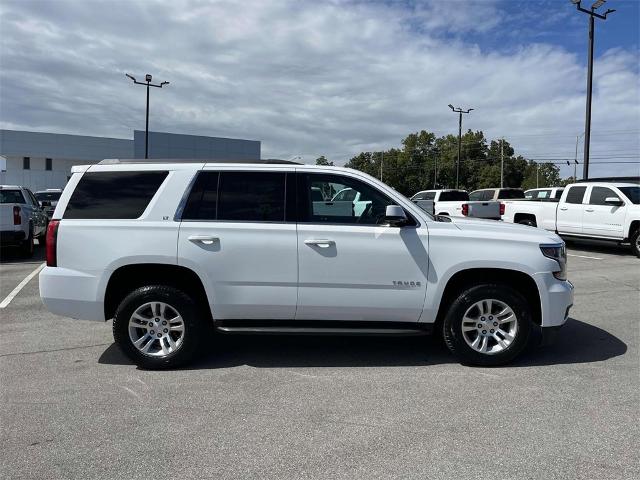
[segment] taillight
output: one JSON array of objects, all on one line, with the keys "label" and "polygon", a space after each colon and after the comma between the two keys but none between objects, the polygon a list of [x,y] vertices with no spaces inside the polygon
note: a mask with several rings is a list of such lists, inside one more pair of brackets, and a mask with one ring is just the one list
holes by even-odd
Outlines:
[{"label": "taillight", "polygon": [[468,216],[469,212],[469,205],[467,204],[462,204],[462,213],[464,216]]},{"label": "taillight", "polygon": [[52,267],[57,267],[57,239],[58,229],[60,221],[58,220],[51,220],[48,225],[47,229],[46,238],[46,262],[47,266]]},{"label": "taillight", "polygon": [[18,206],[14,206],[13,209],[13,224],[16,225],[21,225],[22,221],[21,216],[21,208]]},{"label": "taillight", "polygon": [[500,212],[500,214],[501,216],[505,214],[505,205],[504,203],[500,203],[500,208],[499,206]]}]

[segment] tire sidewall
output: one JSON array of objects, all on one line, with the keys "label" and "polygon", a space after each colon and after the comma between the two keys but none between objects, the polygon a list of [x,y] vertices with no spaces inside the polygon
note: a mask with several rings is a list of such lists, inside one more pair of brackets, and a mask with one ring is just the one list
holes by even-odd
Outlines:
[{"label": "tire sidewall", "polygon": [[638,249],[637,244],[637,240],[640,235],[640,229],[637,229],[631,236],[630,240],[631,248],[632,252],[639,258],[640,258],[640,249]]},{"label": "tire sidewall", "polygon": [[[202,323],[196,303],[185,293],[175,288],[161,285],[153,285],[139,288],[126,296],[119,305],[113,320],[113,333],[115,341],[124,354],[140,367],[146,369],[162,369],[178,367],[192,360],[199,350],[203,330]],[[165,357],[154,357],[143,354],[133,345],[129,335],[128,327],[131,316],[141,305],[154,301],[166,303],[176,310],[182,317],[185,329],[183,342],[179,349]]]},{"label": "tire sidewall", "polygon": [[[505,284],[486,284],[472,287],[464,290],[453,303],[443,322],[443,333],[448,346],[460,359],[462,363],[469,365],[488,366],[497,366],[506,364],[515,358],[527,345],[530,336],[532,319],[528,303],[522,294]],[[502,301],[513,310],[517,318],[518,331],[514,340],[504,351],[490,355],[481,353],[474,350],[466,343],[462,333],[462,320],[467,310],[475,303],[484,299],[494,299]]]}]

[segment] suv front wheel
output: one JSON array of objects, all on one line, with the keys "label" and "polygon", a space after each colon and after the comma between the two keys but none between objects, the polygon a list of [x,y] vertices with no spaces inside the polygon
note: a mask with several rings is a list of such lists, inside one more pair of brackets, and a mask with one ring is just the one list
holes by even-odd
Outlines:
[{"label": "suv front wheel", "polygon": [[448,348],[465,364],[483,366],[494,366],[503,365],[511,361],[524,349],[527,344],[531,329],[531,317],[529,304],[520,292],[504,284],[483,284],[463,290],[452,304],[443,322],[443,335]]},{"label": "suv front wheel", "polygon": [[127,357],[140,367],[146,369],[162,369],[179,367],[191,361],[200,349],[200,342],[203,336],[203,326],[197,305],[191,297],[176,288],[159,285],[152,285],[139,288],[127,295],[117,308],[113,323],[113,333],[115,342]]}]

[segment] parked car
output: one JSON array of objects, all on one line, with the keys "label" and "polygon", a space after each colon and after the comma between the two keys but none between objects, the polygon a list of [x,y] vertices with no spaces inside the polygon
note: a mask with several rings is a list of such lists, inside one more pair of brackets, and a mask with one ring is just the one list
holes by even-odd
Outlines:
[{"label": "parked car", "polygon": [[500,219],[501,215],[501,208],[499,202],[470,202],[468,193],[464,190],[446,189],[441,189],[437,190],[430,190],[420,191],[411,197],[412,201],[429,213],[439,215],[461,217],[470,217],[490,219]]},{"label": "parked car", "polygon": [[34,251],[34,239],[43,239],[46,232],[47,217],[40,207],[38,202],[32,192],[28,189],[20,186],[10,185],[0,185],[0,245],[5,246],[16,246],[20,248],[23,255],[30,258]]},{"label": "parked car", "polygon": [[[540,328],[545,339],[565,323],[573,302],[573,286],[566,278],[566,248],[557,234],[522,226],[482,220],[431,216],[389,186],[359,171],[338,167],[259,163],[112,163],[75,167],[55,210],[47,232],[46,266],[39,275],[40,295],[46,307],[55,314],[82,319],[102,321],[113,318],[114,339],[124,353],[142,368],[164,368],[187,364],[202,347],[210,324],[218,333],[355,334],[442,334],[449,348],[464,364],[503,365],[517,356],[528,343],[531,330]],[[371,203],[361,212],[318,209],[317,193],[350,188]]]},{"label": "parked car", "polygon": [[42,208],[46,213],[49,219],[51,218],[56,205],[62,193],[62,189],[49,189],[41,191],[36,191],[34,195]]},{"label": "parked car", "polygon": [[518,223],[543,228],[567,237],[590,238],[620,242],[629,242],[633,253],[640,257],[640,185],[632,183],[594,182],[581,182],[566,186],[559,202],[545,202],[515,201],[507,204],[503,218],[505,222]]},{"label": "parked car", "polygon": [[550,187],[548,188],[538,188],[526,190],[524,193],[526,199],[537,201],[558,201],[560,198],[565,187]]}]

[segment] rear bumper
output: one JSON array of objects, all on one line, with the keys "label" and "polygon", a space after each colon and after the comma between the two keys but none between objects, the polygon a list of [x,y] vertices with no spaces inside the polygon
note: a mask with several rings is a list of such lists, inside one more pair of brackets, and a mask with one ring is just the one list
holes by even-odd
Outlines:
[{"label": "rear bumper", "polygon": [[87,320],[104,321],[104,305],[99,286],[100,276],[89,273],[57,267],[44,267],[39,276],[39,286],[41,299],[48,310],[54,314],[79,319]]},{"label": "rear bumper", "polygon": [[541,326],[543,330],[548,327],[555,327],[562,326],[568,318],[570,309],[573,305],[574,299],[574,287],[571,282],[558,280],[554,277],[552,273],[538,273],[533,276],[538,288],[541,299],[541,314],[542,312]]},{"label": "rear bumper", "polygon": [[9,245],[17,245],[25,240],[25,232],[21,230],[16,231],[0,231],[0,242],[2,246]]}]

